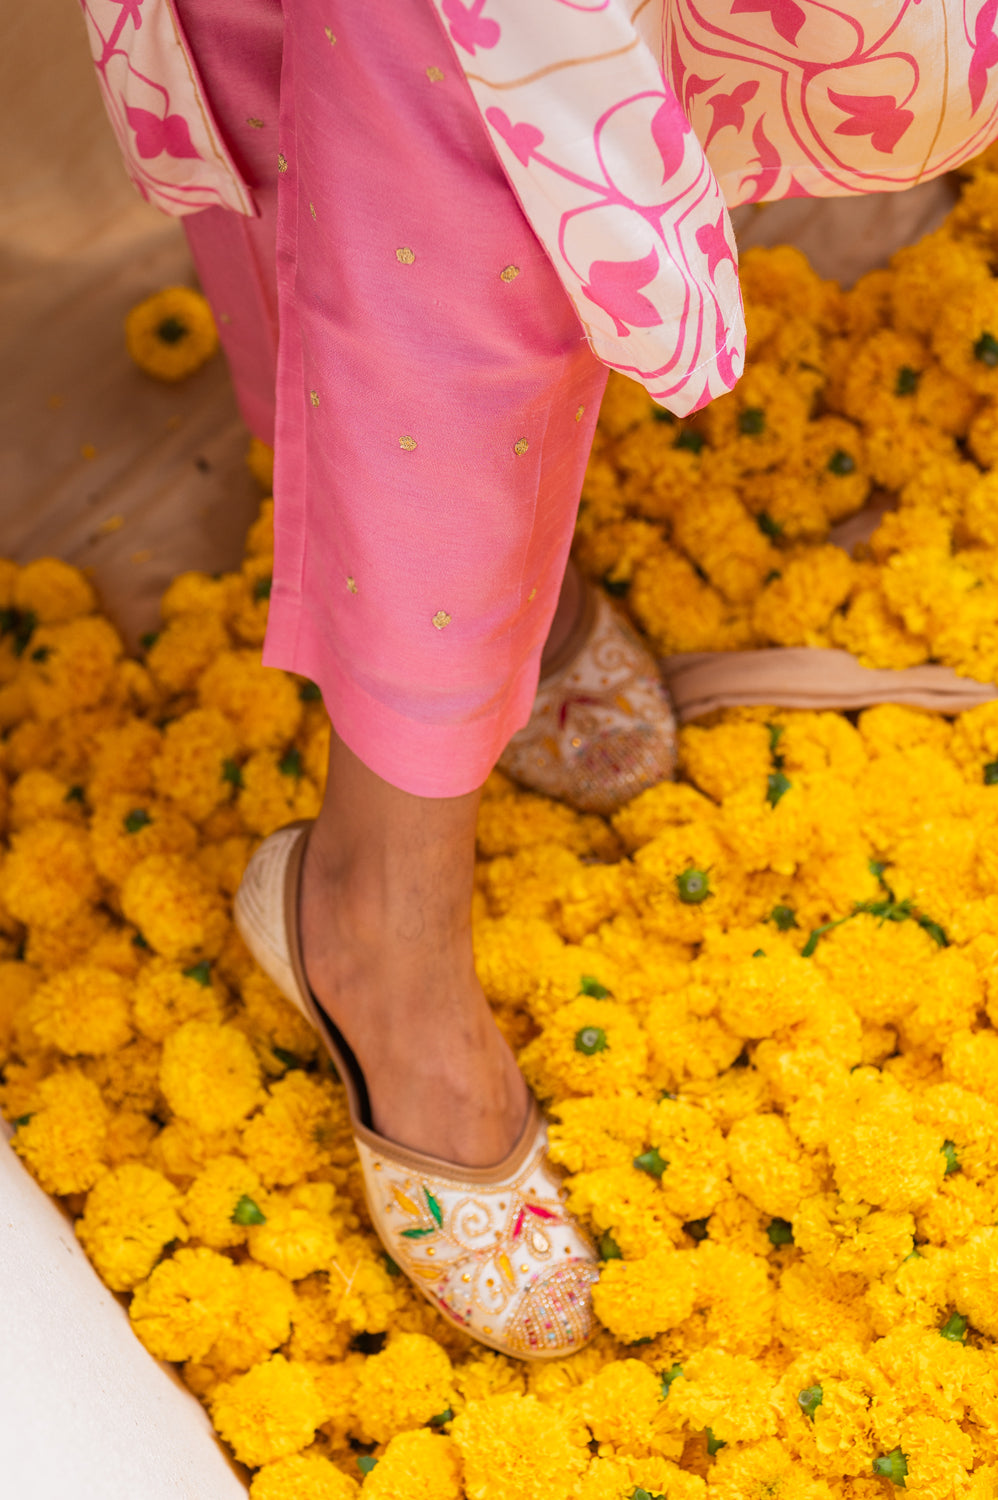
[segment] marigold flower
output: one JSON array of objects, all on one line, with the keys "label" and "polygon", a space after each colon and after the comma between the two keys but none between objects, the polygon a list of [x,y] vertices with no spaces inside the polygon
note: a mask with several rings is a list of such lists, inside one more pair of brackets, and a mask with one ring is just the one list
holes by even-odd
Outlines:
[{"label": "marigold flower", "polygon": [[203,1359],[236,1311],[240,1282],[238,1269],[228,1258],[206,1248],[181,1248],[170,1258],[161,1262],[135,1290],[129,1311],[134,1330],[148,1351],[156,1358],[178,1361]]},{"label": "marigold flower", "polygon": [[450,1407],[453,1391],[453,1373],[450,1359],[436,1342],[422,1334],[404,1333],[391,1338],[382,1352],[367,1359],[359,1371],[355,1400],[359,1435],[362,1441],[387,1442],[398,1433],[423,1425]]},{"label": "marigold flower", "polygon": [[204,956],[213,957],[219,950],[226,933],[227,918],[220,900],[206,885],[193,862],[180,854],[156,853],[147,856],[134,865],[124,880],[120,893],[122,909],[127,919],[135,925],[151,948],[166,958],[196,961]]},{"label": "marigold flower", "polygon": [[70,1056],[111,1052],[125,1045],[133,1036],[128,1000],[128,986],[119,975],[108,969],[87,965],[70,968],[51,977],[34,991],[28,1004],[27,1019],[39,1040]]},{"label": "marigold flower", "polygon": [[251,751],[283,748],[292,740],[301,722],[302,708],[293,680],[284,673],[263,667],[256,652],[248,650],[230,651],[213,651],[210,664],[203,673],[198,684],[198,695],[201,706],[217,708],[233,723],[244,745]]},{"label": "marigold flower", "polygon": [[45,1190],[60,1195],[88,1191],[105,1172],[108,1112],[97,1086],[76,1069],[68,1068],[51,1072],[30,1090],[31,1106],[19,1120],[11,1145]]},{"label": "marigold flower", "polygon": [[[319,1452],[308,1450],[266,1464],[254,1474],[250,1487],[250,1500],[355,1500],[359,1493],[359,1484]],[[423,1491],[428,1500],[437,1500],[436,1492],[430,1489]],[[450,1500],[449,1496],[441,1495],[439,1500]],[[372,1485],[368,1482],[364,1489],[370,1490]],[[405,1492],[400,1490],[400,1500]]]},{"label": "marigold flower", "polygon": [[60,819],[44,819],[11,837],[9,853],[0,868],[0,900],[13,917],[31,927],[57,928],[82,911],[96,898],[99,888],[97,873],[93,864],[86,832]]},{"label": "marigold flower", "polygon": [[161,1042],[186,1021],[221,1022],[226,994],[215,980],[210,967],[193,966],[183,969],[174,960],[154,956],[139,972],[132,991],[134,1023],[141,1033],[154,1042]]},{"label": "marigold flower", "polygon": [[140,369],[157,379],[172,382],[182,380],[200,368],[218,348],[218,336],[209,303],[198,291],[184,286],[170,286],[145,299],[130,310],[125,321],[125,336],[128,352]]},{"label": "marigold flower", "polygon": [[303,1365],[287,1361],[282,1354],[273,1354],[271,1358],[220,1387],[212,1395],[212,1418],[216,1429],[231,1448],[239,1461],[254,1467],[269,1463],[298,1452],[309,1445],[323,1416],[321,1403],[312,1375]]},{"label": "marigold flower", "polygon": [[510,1394],[473,1403],[455,1419],[451,1434],[462,1455],[464,1484],[469,1500],[568,1500],[586,1467],[585,1429],[528,1395]]},{"label": "marigold flower", "polygon": [[187,1239],[187,1231],[178,1212],[182,1196],[163,1175],[139,1163],[129,1163],[105,1174],[89,1192],[84,1213],[76,1224],[76,1233],[103,1280],[113,1291],[129,1291],[149,1275],[166,1245],[172,1241]]},{"label": "marigold flower", "polygon": [[190,1020],[168,1035],[163,1044],[160,1085],[173,1112],[208,1134],[224,1130],[239,1123],[261,1100],[259,1065],[245,1036],[234,1027],[206,1021]]}]

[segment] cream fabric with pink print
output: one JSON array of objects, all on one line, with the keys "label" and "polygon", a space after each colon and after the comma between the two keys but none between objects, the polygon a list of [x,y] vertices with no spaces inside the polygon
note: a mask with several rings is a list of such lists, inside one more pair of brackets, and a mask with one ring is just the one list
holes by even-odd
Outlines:
[{"label": "cream fabric with pink print", "polygon": [[624,0],[434,0],[513,188],[577,310],[593,350],[602,362],[643,383],[656,401],[683,416],[733,387],[744,366],[745,338],[734,237],[718,184],[704,153],[637,22],[645,10],[654,40],[669,7],[650,0],[636,6]]},{"label": "cream fabric with pink print", "polygon": [[172,5],[166,0],[81,0],[99,87],[127,169],[138,191],[147,201],[172,216],[182,216],[212,207],[224,207],[252,217],[256,213],[252,198],[217,129]]}]

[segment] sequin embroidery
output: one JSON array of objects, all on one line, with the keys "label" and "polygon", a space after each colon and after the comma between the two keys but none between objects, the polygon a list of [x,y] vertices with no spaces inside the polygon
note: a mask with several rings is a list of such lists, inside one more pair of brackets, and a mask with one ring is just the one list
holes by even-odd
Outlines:
[{"label": "sequin embroidery", "polygon": [[432,618],[432,623],[436,629],[441,630],[451,623],[451,616],[443,610],[439,610]]},{"label": "sequin embroidery", "polygon": [[415,260],[415,253],[409,246],[403,246],[396,249],[396,256],[398,261],[403,264],[412,264]]},{"label": "sequin embroidery", "polygon": [[288,168],[288,163],[286,158],[282,153],[278,155],[277,162],[279,173],[285,173]]},{"label": "sequin embroidery", "polygon": [[514,452],[518,455],[522,455],[528,450],[529,444],[527,438],[520,438],[514,445]]},{"label": "sequin embroidery", "polygon": [[400,448],[406,451],[414,451],[417,447],[417,442],[411,435],[404,435],[399,438],[399,444]]},{"label": "sequin embroidery", "polygon": [[520,273],[520,268],[510,263],[500,273],[500,279],[506,283],[511,283]]},{"label": "sequin embroidery", "polygon": [[431,66],[426,69],[426,75],[430,82],[442,81],[445,75],[441,69],[435,66]]}]

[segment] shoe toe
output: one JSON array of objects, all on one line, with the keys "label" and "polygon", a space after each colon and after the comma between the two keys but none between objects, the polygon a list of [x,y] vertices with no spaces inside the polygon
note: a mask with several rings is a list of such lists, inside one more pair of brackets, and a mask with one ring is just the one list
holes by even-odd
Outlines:
[{"label": "shoe toe", "polygon": [[592,1284],[598,1280],[598,1270],[591,1261],[580,1259],[557,1267],[537,1280],[524,1294],[517,1310],[509,1322],[504,1341],[509,1352],[518,1357],[565,1356],[582,1347],[596,1332],[591,1293]]},{"label": "shoe toe", "polygon": [[573,759],[568,772],[570,783],[569,799],[579,810],[607,815],[643,790],[673,776],[676,762],[675,738],[670,722],[669,733],[661,733],[652,725],[645,724],[631,728],[608,730],[588,740]]}]

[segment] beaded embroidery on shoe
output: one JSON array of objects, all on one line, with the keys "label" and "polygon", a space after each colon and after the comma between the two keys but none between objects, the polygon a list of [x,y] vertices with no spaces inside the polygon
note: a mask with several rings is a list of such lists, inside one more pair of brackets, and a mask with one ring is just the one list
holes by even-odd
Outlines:
[{"label": "beaded embroidery on shoe", "polygon": [[499,761],[499,768],[527,787],[564,800],[582,812],[610,813],[645,788],[672,777],[676,761],[676,727],[669,698],[653,658],[603,595],[593,595],[591,604],[592,624],[584,643],[564,666],[541,678],[529,723],[513,737]]}]

